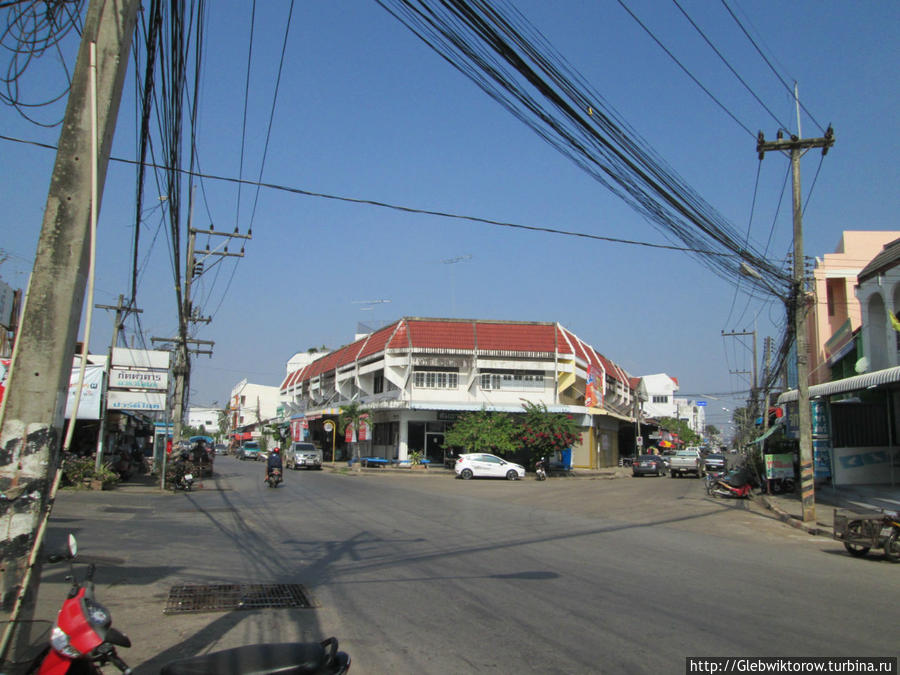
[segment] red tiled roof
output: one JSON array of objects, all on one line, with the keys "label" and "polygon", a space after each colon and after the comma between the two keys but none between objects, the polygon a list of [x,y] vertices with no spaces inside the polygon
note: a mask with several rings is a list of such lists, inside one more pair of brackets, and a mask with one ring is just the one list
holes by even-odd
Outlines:
[{"label": "red tiled roof", "polygon": [[391,349],[405,349],[410,346],[409,339],[408,322],[402,320],[390,340],[388,346]]},{"label": "red tiled roof", "polygon": [[400,322],[398,321],[373,333],[365,342],[357,358],[362,359],[384,350],[397,329]]},{"label": "red tiled roof", "polygon": [[326,372],[330,372],[388,349],[438,349],[471,351],[504,352],[523,352],[571,355],[606,371],[609,376],[628,384],[628,378],[624,371],[566,329],[557,324],[543,323],[444,320],[436,319],[402,319],[368,336],[327,354],[289,375],[281,385],[282,391]]},{"label": "red tiled roof", "polygon": [[492,351],[508,351],[553,353],[555,349],[554,332],[555,326],[551,324],[524,324],[477,322],[475,328],[477,335],[477,346],[479,350]]},{"label": "red tiled roof", "polygon": [[407,322],[409,334],[413,348],[436,349],[474,350],[475,346],[475,337],[472,322],[441,321],[433,320],[411,320]]}]

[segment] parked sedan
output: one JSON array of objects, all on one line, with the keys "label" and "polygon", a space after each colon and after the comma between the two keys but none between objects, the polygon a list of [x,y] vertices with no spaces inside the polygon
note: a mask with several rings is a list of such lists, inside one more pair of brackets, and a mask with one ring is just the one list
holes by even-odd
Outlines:
[{"label": "parked sedan", "polygon": [[640,476],[649,475],[662,476],[666,475],[667,469],[666,465],[662,457],[657,455],[641,455],[632,463],[633,476]]},{"label": "parked sedan", "polygon": [[513,463],[491,454],[483,453],[467,453],[459,456],[455,464],[455,473],[458,478],[469,479],[476,477],[482,477],[505,478],[509,480],[517,480],[525,477],[525,470],[523,466]]}]

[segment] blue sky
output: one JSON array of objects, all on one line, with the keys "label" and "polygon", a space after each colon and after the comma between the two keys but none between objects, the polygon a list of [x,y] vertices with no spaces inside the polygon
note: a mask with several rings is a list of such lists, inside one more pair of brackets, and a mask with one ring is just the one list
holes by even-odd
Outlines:
[{"label": "blue sky", "polygon": [[[203,276],[194,293],[212,324],[198,326],[196,337],[215,341],[215,355],[195,360],[191,404],[223,403],[239,379],[278,385],[290,354],[318,345],[336,347],[351,341],[358,321],[387,321],[406,316],[558,321],[635,375],[665,372],[679,379],[682,394],[710,401],[711,422],[720,423],[736,401],[722,393],[746,389],[749,347],[720,333],[757,329],[760,343],[784,321],[782,307],[757,303],[683,253],[515,230],[262,189],[258,195],[234,184],[205,180],[193,214],[197,227],[254,229],[243,259],[227,259]],[[296,2],[262,181],[302,190],[633,240],[667,243],[648,223],[484,94],[372,0]],[[784,79],[798,82],[802,102],[821,125],[833,124],[837,141],[823,163],[805,214],[805,252],[809,257],[834,251],[844,229],[898,230],[898,106],[900,5],[892,2],[775,2],[727,0]],[[630,125],[700,194],[762,250],[770,238],[769,258],[783,260],[792,240],[788,192],[782,194],[788,159],[771,153],[759,166],[754,139],[701,91],[616,2],[520,0],[515,5]],[[206,174],[238,178],[251,4],[221,1],[210,11],[197,132],[200,166]],[[31,267],[54,156],[49,151],[0,139],[4,208],[0,217],[0,247],[10,256],[0,267],[0,278],[23,288]],[[748,128],[774,138],[778,125],[733,76],[670,1],[634,0],[627,5],[709,90]],[[111,162],[102,211],[96,302],[110,304],[129,291],[136,172],[128,165]],[[257,9],[243,177],[258,178],[289,3],[269,0]],[[778,119],[795,131],[796,118],[792,99],[719,3],[684,0],[681,4]],[[138,301],[145,336],[173,335],[176,327],[171,264],[155,185],[147,184],[144,228]],[[134,78],[129,73],[113,155],[135,157]],[[0,134],[54,144],[59,133],[29,124],[8,106],[0,109]],[[96,311],[92,348],[99,352],[108,344],[112,318]],[[821,155],[813,150],[803,161],[804,193],[810,189]],[[24,76],[28,93],[39,93],[49,80],[37,70]],[[802,116],[803,136],[822,135],[808,116]],[[758,168],[760,177],[752,223],[750,219]],[[391,300],[368,306],[362,300]]]}]

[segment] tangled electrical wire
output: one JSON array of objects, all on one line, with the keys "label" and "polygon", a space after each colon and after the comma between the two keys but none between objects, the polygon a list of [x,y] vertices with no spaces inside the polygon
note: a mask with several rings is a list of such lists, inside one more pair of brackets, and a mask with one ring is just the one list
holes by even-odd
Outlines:
[{"label": "tangled electrical wire", "polygon": [[[63,99],[68,93],[71,82],[71,72],[61,45],[67,36],[74,31],[80,37],[82,29],[84,0],[0,0],[0,10],[4,15],[0,45],[7,58],[6,66],[0,79],[0,101],[14,108],[31,123],[45,127],[57,126],[62,120],[62,112],[58,119],[50,123],[39,121],[32,114],[33,110],[49,106]],[[42,67],[62,69],[62,80],[58,86],[60,90],[32,96],[27,95],[23,90],[22,82],[27,69],[36,69],[43,58],[57,56],[58,63],[42,64]],[[43,76],[30,78],[45,87],[50,78]]]},{"label": "tangled electrical wire", "polygon": [[695,258],[719,276],[731,281],[741,275],[744,264],[760,276],[759,293],[784,298],[791,293],[791,278],[763,253],[745,243],[745,237],[685,182],[585,80],[507,0],[376,0],[379,4],[416,34],[419,38],[545,140],[645,218],[668,240],[681,242]]}]

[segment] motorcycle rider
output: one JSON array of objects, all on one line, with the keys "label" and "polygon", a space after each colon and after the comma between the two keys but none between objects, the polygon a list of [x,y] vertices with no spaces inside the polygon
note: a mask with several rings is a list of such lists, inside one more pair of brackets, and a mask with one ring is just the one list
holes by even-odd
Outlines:
[{"label": "motorcycle rider", "polygon": [[266,469],[265,480],[268,481],[270,473],[273,469],[277,469],[283,477],[283,464],[280,449],[277,445],[268,456]]}]

